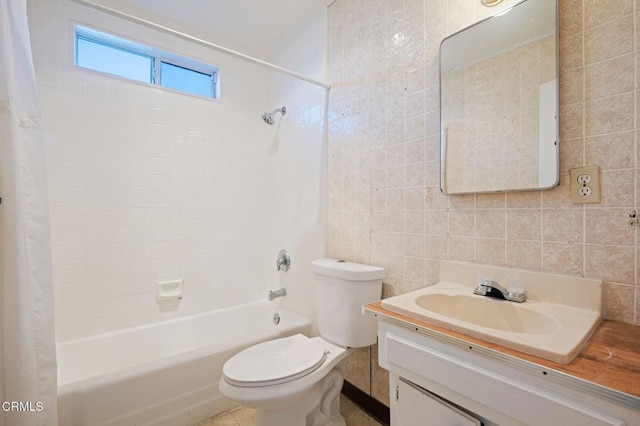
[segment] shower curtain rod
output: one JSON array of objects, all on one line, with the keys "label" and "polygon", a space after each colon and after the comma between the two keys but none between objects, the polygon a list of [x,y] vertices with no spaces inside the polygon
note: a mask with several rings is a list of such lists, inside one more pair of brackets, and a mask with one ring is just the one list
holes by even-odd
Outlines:
[{"label": "shower curtain rod", "polygon": [[96,9],[98,11],[139,24],[185,39],[249,62],[263,66],[267,68],[293,77],[324,88],[329,91],[331,85],[325,82],[310,78],[290,70],[253,57],[227,48],[190,35],[123,12],[85,0],[70,0],[81,5]]}]

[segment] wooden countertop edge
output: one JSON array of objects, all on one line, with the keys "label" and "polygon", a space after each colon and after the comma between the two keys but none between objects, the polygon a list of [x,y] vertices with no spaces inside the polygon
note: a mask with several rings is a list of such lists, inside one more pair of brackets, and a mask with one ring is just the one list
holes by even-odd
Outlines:
[{"label": "wooden countertop edge", "polygon": [[628,324],[607,320],[602,321],[578,356],[571,363],[563,365],[496,344],[486,342],[480,339],[476,338],[384,309],[379,301],[363,306],[365,308],[391,318],[445,335],[504,354],[514,357],[620,392],[640,398],[640,327]]}]

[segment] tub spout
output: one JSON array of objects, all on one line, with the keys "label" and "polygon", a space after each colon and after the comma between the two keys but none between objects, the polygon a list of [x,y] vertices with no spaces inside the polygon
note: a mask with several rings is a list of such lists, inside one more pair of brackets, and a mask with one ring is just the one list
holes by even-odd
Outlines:
[{"label": "tub spout", "polygon": [[286,296],[287,292],[286,293],[286,289],[282,288],[274,291],[272,290],[269,291],[269,300],[271,301],[277,298]]}]

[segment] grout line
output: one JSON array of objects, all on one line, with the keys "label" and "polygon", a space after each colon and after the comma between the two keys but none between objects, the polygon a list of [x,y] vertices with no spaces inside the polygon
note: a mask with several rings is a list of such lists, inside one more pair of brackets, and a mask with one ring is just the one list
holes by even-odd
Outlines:
[{"label": "grout line", "polygon": [[[586,51],[585,47],[586,23],[586,6],[584,1],[582,1],[582,29],[581,33],[582,41],[582,64],[581,68],[582,72],[582,131],[582,167],[586,164],[586,142],[587,138],[586,133]],[[582,277],[586,276],[586,228],[586,209],[585,205],[581,205],[582,217]],[[569,187],[571,187],[571,182],[569,182]]]},{"label": "grout line", "polygon": [[[583,74],[585,82],[583,82],[585,92],[583,98],[585,103],[599,101],[631,94],[634,94],[636,88],[622,92],[586,99],[586,67],[582,67],[583,69]],[[614,132],[607,132],[601,134],[620,133],[631,130],[630,128],[626,130],[618,130]],[[565,107],[578,104],[580,102],[576,102],[572,104],[562,105]],[[599,133],[595,133],[589,136],[594,136],[599,135]]]},{"label": "grout line", "polygon": [[[634,66],[634,113],[633,117],[634,123],[634,161],[635,169],[633,186],[634,190],[634,208],[637,212],[638,204],[638,160],[637,132],[638,126],[638,121],[637,117],[638,111],[638,89],[637,85],[638,79],[638,66],[637,62],[638,56],[638,47],[637,38],[638,32],[637,17],[637,2],[633,2],[633,12],[632,16],[633,24],[633,52],[634,56],[633,60]],[[632,321],[635,324],[638,318],[638,259],[638,233],[636,224],[634,231],[634,266],[633,270],[634,274],[633,279],[634,285]]]},{"label": "grout line", "polygon": [[508,220],[507,222],[508,210],[508,196],[505,196],[505,203],[503,211],[503,217],[504,235],[503,240],[504,238],[504,263],[505,267],[507,265],[508,253],[508,230],[507,226]]},{"label": "grout line", "polygon": [[543,271],[545,266],[544,261],[544,246],[545,242],[544,235],[544,208],[542,191],[540,191],[540,213],[539,211],[540,219],[540,239],[539,237],[540,243],[540,270]]},{"label": "grout line", "polygon": [[591,31],[595,29],[600,28],[606,25],[610,24],[614,22],[617,22],[630,16],[634,17],[635,7],[635,2],[633,5],[633,9],[631,13],[621,16],[613,20],[608,21],[591,27],[589,28],[586,27],[586,18],[585,20],[586,12],[586,7],[583,2],[583,32],[586,33],[587,31]]},{"label": "grout line", "polygon": [[477,224],[476,216],[477,212],[477,196],[478,195],[474,194],[473,213],[473,256],[474,262],[478,262],[478,246],[477,242],[478,242],[477,232],[476,228]]}]

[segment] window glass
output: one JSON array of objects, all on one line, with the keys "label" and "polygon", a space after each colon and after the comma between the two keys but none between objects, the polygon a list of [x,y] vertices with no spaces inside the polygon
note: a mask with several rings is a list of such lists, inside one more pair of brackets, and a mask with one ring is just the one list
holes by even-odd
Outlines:
[{"label": "window glass", "polygon": [[145,83],[152,83],[153,58],[137,53],[78,36],[76,48],[76,63],[78,66],[102,72]]},{"label": "window glass", "polygon": [[178,66],[165,62],[161,62],[160,83],[161,86],[185,92],[207,97],[213,97],[212,88],[212,75],[196,71],[186,68]]}]

